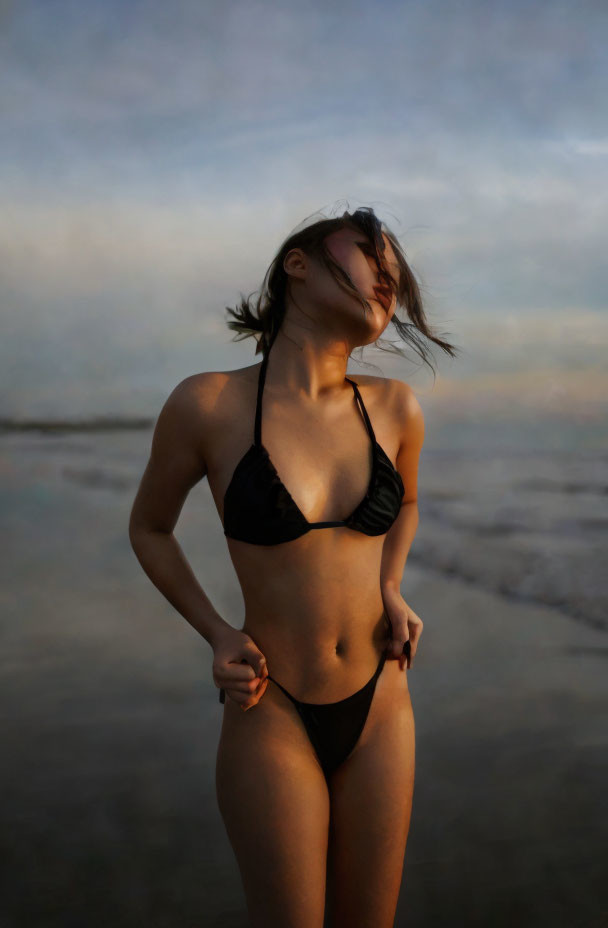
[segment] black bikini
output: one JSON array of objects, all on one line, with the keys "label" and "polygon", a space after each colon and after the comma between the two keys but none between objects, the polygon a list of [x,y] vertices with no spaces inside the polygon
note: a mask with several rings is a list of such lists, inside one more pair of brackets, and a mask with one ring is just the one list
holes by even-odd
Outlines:
[{"label": "black bikini", "polygon": [[[356,383],[348,378],[371,440],[372,466],[370,481],[364,497],[347,519],[313,522],[307,520],[283,484],[261,439],[262,397],[271,343],[264,356],[259,373],[254,434],[254,442],[236,466],[224,497],[224,534],[229,538],[258,545],[274,545],[292,541],[313,529],[344,527],[372,536],[385,535],[399,514],[404,493],[404,487],[401,476],[377,441],[366,409]],[[366,721],[377,681],[386,658],[384,651],[374,675],[361,689],[346,698],[333,703],[316,704],[298,701],[280,683],[269,676],[294,704],[304,724],[326,777],[342,763],[354,748]],[[225,702],[225,691],[220,689],[220,702]]]}]

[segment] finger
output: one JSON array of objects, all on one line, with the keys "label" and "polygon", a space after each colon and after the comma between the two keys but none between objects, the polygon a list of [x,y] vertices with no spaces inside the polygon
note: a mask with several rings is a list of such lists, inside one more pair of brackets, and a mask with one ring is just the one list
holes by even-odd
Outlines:
[{"label": "finger", "polygon": [[243,692],[233,689],[226,689],[225,691],[230,697],[240,708],[244,710],[248,708],[252,705],[252,702],[255,698],[255,694],[251,692]]},{"label": "finger", "polygon": [[249,664],[230,661],[219,667],[220,675],[227,676],[230,680],[239,681],[248,681],[256,678],[256,672]]},{"label": "finger", "polygon": [[270,682],[266,679],[261,682],[261,683],[258,689],[254,695],[254,705],[258,703],[262,697],[267,688]]},{"label": "finger", "polygon": [[251,695],[247,693],[242,693],[236,690],[224,688],[225,690],[225,694],[238,706],[242,709],[248,701]]},{"label": "finger", "polygon": [[257,676],[262,677],[265,669],[266,663],[265,657],[259,649],[251,642],[245,646],[246,655],[246,659],[253,669]]},{"label": "finger", "polygon": [[268,686],[268,679],[261,680],[257,677],[255,680],[245,682],[247,683],[229,681],[223,688],[230,694],[232,693],[236,701],[240,703],[248,703],[262,691],[262,687]]},{"label": "finger", "polygon": [[263,695],[268,686],[269,680],[263,680],[260,685],[257,691],[253,696],[248,698],[246,701],[241,703],[241,708],[243,711],[247,711],[255,706]]},{"label": "finger", "polygon": [[258,677],[245,681],[236,680],[232,677],[229,676],[221,678],[220,686],[226,690],[231,690],[245,694],[249,694],[254,693],[261,681]]}]

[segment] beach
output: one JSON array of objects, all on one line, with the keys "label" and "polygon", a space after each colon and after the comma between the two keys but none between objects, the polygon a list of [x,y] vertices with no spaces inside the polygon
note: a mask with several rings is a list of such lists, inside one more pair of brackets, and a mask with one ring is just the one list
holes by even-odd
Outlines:
[{"label": "beach", "polygon": [[[3,530],[10,543],[2,565],[3,857],[0,923],[7,928],[129,926],[235,928],[248,924],[239,873],[215,800],[214,765],[223,709],[211,677],[212,650],[160,595],[140,568],[127,537],[129,511],[147,455],[149,434],[126,433],[1,436]],[[412,817],[395,926],[467,926],[595,928],[608,924],[605,855],[608,811],[604,796],[608,758],[605,719],[608,647],[604,583],[599,557],[600,533],[606,522],[606,498],[598,481],[603,455],[541,469],[536,458],[477,457],[428,451],[421,481],[421,524],[403,577],[402,594],[425,623],[419,651],[408,676],[416,724],[416,777]],[[242,600],[206,481],[192,490],[175,532],[207,594],[227,620],[240,627]]]}]

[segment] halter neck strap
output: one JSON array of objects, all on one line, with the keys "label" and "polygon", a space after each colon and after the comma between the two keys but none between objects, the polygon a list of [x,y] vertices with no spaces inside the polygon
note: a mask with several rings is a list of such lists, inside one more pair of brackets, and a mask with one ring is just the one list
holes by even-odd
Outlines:
[{"label": "halter neck strap", "polygon": [[260,369],[258,379],[258,384],[256,406],[254,437],[254,441],[257,446],[261,446],[261,427],[262,405],[262,398],[270,349],[268,349],[264,355]]},{"label": "halter neck strap", "polygon": [[345,379],[352,384],[354,390],[355,396],[363,416],[370,437],[374,445],[376,444],[375,434],[369,416],[356,382],[347,377]]},{"label": "halter neck strap", "polygon": [[[270,349],[274,340],[273,337],[265,353],[259,370],[254,431],[254,444],[261,447],[262,441],[262,407],[263,393]],[[375,434],[367,411],[356,382],[347,377],[344,378],[352,385],[355,397],[362,414],[368,432],[373,444],[376,444]]]}]

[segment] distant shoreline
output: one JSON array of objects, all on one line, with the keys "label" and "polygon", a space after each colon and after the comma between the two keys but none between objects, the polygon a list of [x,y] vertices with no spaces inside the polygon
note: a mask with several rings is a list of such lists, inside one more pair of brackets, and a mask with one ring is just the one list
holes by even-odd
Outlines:
[{"label": "distant shoreline", "polygon": [[102,416],[90,419],[78,420],[37,420],[23,421],[5,418],[0,418],[0,432],[25,432],[32,431],[49,433],[74,432],[123,431],[129,431],[147,429],[153,427],[155,421],[154,417],[134,417],[130,418],[106,417]]}]

